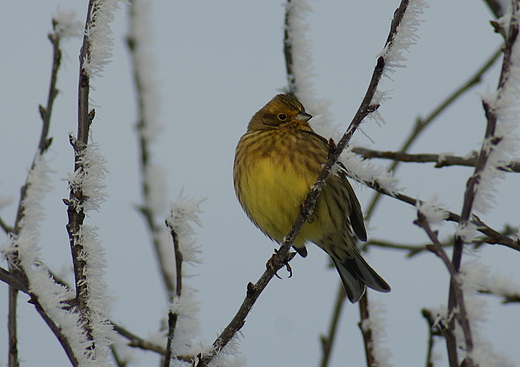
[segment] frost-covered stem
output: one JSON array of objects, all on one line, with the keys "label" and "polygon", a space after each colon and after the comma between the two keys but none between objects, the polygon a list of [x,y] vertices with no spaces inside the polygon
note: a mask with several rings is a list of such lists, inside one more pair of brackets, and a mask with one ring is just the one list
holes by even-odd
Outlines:
[{"label": "frost-covered stem", "polygon": [[322,349],[322,355],[320,363],[320,367],[324,367],[328,366],[331,355],[333,345],[337,334],[337,330],[341,313],[346,297],[346,293],[345,288],[342,283],[339,283],[338,289],[335,303],[327,335],[322,335],[320,339],[321,339]]},{"label": "frost-covered stem", "polygon": [[[417,118],[411,132],[409,134],[399,150],[399,152],[405,153],[412,145],[426,128],[443,112],[473,87],[482,81],[482,77],[494,64],[502,53],[501,46],[494,53],[483,65],[479,70],[464,83],[439,104],[435,109],[424,118],[420,117]],[[381,193],[375,193],[365,211],[365,217],[370,218],[376,207],[381,197]],[[399,163],[397,160],[388,167],[388,172],[395,172]]]},{"label": "frost-covered stem", "polygon": [[[84,247],[80,240],[80,230],[84,223],[85,213],[82,205],[86,199],[83,195],[82,186],[71,186],[69,200],[63,200],[67,206],[68,221],[67,228],[71,250],[75,279],[76,294],[75,301],[88,339],[92,339],[92,332],[88,322],[88,309],[87,304],[89,296],[88,284],[86,280],[86,262],[84,258]],[[78,126],[76,138],[70,136],[69,140],[74,149],[75,157],[74,172],[81,172],[85,170],[82,159],[85,155],[87,146],[90,126],[94,116],[94,112],[89,110],[90,77],[83,65],[90,57],[90,50],[91,46],[89,36],[85,33],[79,58],[80,62],[78,90]],[[85,30],[89,29],[93,16],[95,0],[90,0],[88,6]]]},{"label": "frost-covered stem", "polygon": [[[440,168],[452,166],[459,166],[474,167],[477,165],[478,157],[476,151],[472,157],[462,157],[450,155],[438,154],[411,154],[400,151],[380,151],[368,149],[361,147],[356,147],[351,150],[357,154],[361,155],[365,159],[389,159],[394,161],[410,163],[435,163],[434,168]],[[513,161],[499,166],[496,168],[505,172],[515,172],[520,173],[520,161]]]},{"label": "frost-covered stem", "polygon": [[79,363],[73,351],[69,341],[63,332],[62,328],[53,321],[40,304],[35,295],[31,294],[32,298],[30,302],[34,304],[37,311],[52,331],[60,343],[73,367],[79,366]]},{"label": "frost-covered stem", "polygon": [[[520,252],[520,242],[504,235],[490,227],[479,219],[476,215],[472,215],[472,223],[476,226],[476,230],[493,239],[490,243],[503,245]],[[420,200],[411,197],[400,193],[390,193],[375,183],[373,182],[366,182],[362,182],[367,186],[377,191],[382,194],[411,205],[416,206]],[[445,219],[447,221],[456,222],[460,222],[460,216],[452,212],[445,210],[448,215]]]},{"label": "frost-covered stem", "polygon": [[[484,100],[483,105],[487,121],[486,132],[474,172],[467,183],[461,215],[458,228],[461,229],[468,225],[472,211],[473,205],[480,180],[485,169],[488,159],[494,148],[504,138],[500,137],[495,137],[495,131],[498,117],[495,110]],[[510,71],[512,64],[512,51],[519,32],[519,26],[516,19],[519,5],[516,1],[513,4],[513,11],[504,50],[504,56],[497,91],[499,94],[505,89],[505,85],[510,76]],[[464,241],[463,235],[456,234],[452,261],[455,270],[458,271],[460,267]],[[457,306],[456,299],[451,291],[452,287],[450,287],[450,294],[448,307],[450,312]]]},{"label": "frost-covered stem", "polygon": [[427,247],[428,249],[437,255],[444,263],[450,274],[450,292],[456,300],[457,310],[453,309],[449,309],[448,315],[449,319],[449,323],[447,332],[452,335],[446,338],[447,344],[450,367],[458,366],[457,350],[458,348],[455,337],[455,323],[457,320],[463,330],[465,341],[465,351],[467,356],[463,365],[467,367],[473,366],[473,362],[470,357],[473,347],[473,341],[471,329],[465,305],[464,298],[457,269],[449,259],[440,242],[437,233],[432,230],[427,219],[423,213],[419,210],[417,214],[417,219],[414,223],[423,228],[434,244]]},{"label": "frost-covered stem", "polygon": [[175,291],[175,286],[169,273],[167,261],[162,254],[160,236],[162,227],[157,223],[153,208],[150,207],[151,197],[151,190],[147,176],[150,166],[150,142],[146,133],[145,133],[150,123],[147,119],[145,112],[144,84],[142,71],[139,66],[138,55],[141,45],[139,39],[135,36],[136,32],[136,7],[134,3],[129,9],[129,34],[126,39],[126,43],[130,53],[130,57],[132,68],[133,81],[135,86],[138,109],[138,120],[136,127],[139,144],[139,158],[141,182],[141,188],[144,204],[139,206],[139,211],[143,216],[147,227],[152,239],[152,243],[162,279],[167,293],[168,299],[171,300]]},{"label": "frost-covered stem", "polygon": [[[304,202],[297,218],[291,229],[278,250],[269,260],[267,269],[256,284],[249,283],[247,289],[247,295],[235,316],[213,344],[213,349],[210,353],[200,356],[193,362],[193,366],[207,366],[212,360],[242,327],[248,314],[260,294],[265,288],[276,272],[287,264],[295,254],[290,253],[290,249],[296,237],[307,220],[313,213],[317,199],[334,165],[354,133],[365,117],[376,110],[379,106],[371,103],[383,73],[385,65],[385,58],[381,55],[377,60],[367,91],[358,109],[345,133],[335,146],[332,140],[328,159],[316,181]],[[403,0],[401,5],[394,15],[394,19],[387,42],[392,42],[395,35],[391,36],[396,30],[403,15],[408,1]]]},{"label": "frost-covered stem", "polygon": [[366,360],[367,364],[367,367],[375,367],[379,365],[379,364],[375,357],[373,352],[374,346],[374,342],[372,334],[372,329],[365,326],[368,319],[370,319],[370,315],[368,305],[368,293],[364,293],[366,294],[359,300],[360,320],[358,324],[362,334]]},{"label": "frost-covered stem", "polygon": [[285,16],[284,39],[284,55],[286,68],[286,72],[288,85],[288,94],[296,95],[296,78],[293,71],[293,60],[292,43],[291,43],[289,31],[291,15],[291,0],[287,0]]},{"label": "frost-covered stem", "polygon": [[[470,218],[477,188],[481,175],[485,168],[489,157],[494,147],[501,141],[501,137],[494,137],[497,121],[497,116],[495,112],[486,101],[482,101],[487,121],[486,131],[484,139],[474,172],[468,181],[464,197],[463,207],[459,224],[459,228],[466,225]],[[517,21],[512,21],[509,27],[509,32],[504,49],[504,57],[498,86],[499,94],[504,87],[510,75],[512,49],[518,35],[519,27]],[[457,272],[460,266],[462,253],[463,239],[460,235],[455,237],[455,246],[452,261]],[[513,20],[517,12],[518,3],[513,4],[514,9],[512,19]]]},{"label": "frost-covered stem", "polygon": [[[170,229],[174,250],[175,259],[176,277],[175,297],[181,297],[182,291],[182,268],[183,256],[179,246],[178,235],[173,227],[167,221],[166,224]],[[174,336],[175,329],[178,317],[178,314],[174,312],[170,309],[168,313],[168,336],[165,356],[164,358],[162,367],[169,367],[171,359],[172,353],[172,344]]]},{"label": "frost-covered stem", "polygon": [[[48,138],[51,114],[54,101],[58,92],[56,88],[57,76],[61,61],[61,57],[60,42],[61,38],[59,32],[56,31],[56,22],[53,21],[54,32],[47,35],[53,46],[53,57],[51,77],[46,107],[39,105],[40,114],[42,121],[42,127],[38,146],[38,150],[31,166],[31,171],[34,169],[37,158],[45,152],[52,142],[52,138]],[[10,285],[9,290],[8,332],[9,354],[9,366],[14,367],[19,365],[18,358],[17,335],[17,301],[18,289]],[[30,175],[29,171],[25,184],[22,187],[14,227],[2,226],[7,233],[11,232],[15,235],[20,234],[22,220],[25,212],[25,208],[23,204],[29,185],[28,179]],[[18,277],[22,282],[26,282],[26,276],[21,268],[14,265],[19,263],[18,254],[15,250],[11,255],[9,263],[10,268],[14,270],[14,275]]]}]

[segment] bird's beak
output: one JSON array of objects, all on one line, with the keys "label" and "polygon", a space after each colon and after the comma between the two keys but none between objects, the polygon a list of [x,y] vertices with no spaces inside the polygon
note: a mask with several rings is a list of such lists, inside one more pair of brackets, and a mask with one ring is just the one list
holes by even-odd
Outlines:
[{"label": "bird's beak", "polygon": [[295,119],[299,121],[303,121],[306,122],[312,118],[313,116],[305,112],[301,112],[296,115]]}]

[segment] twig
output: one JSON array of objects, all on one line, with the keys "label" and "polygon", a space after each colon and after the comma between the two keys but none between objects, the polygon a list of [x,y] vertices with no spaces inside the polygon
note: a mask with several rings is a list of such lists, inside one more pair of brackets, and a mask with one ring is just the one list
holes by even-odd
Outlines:
[{"label": "twig", "polygon": [[287,0],[286,6],[284,26],[284,56],[286,68],[287,81],[288,89],[287,93],[292,95],[296,95],[296,78],[293,71],[293,60],[292,45],[290,37],[289,30],[291,15],[291,11],[292,9],[291,4],[291,0]]},{"label": "twig", "polygon": [[[500,46],[483,65],[480,69],[475,72],[471,77],[444,100],[431,112],[425,117],[417,117],[414,126],[399,150],[401,152],[406,152],[419,137],[424,130],[443,112],[447,109],[458,99],[467,92],[474,86],[480,83],[484,74],[491,68],[498,59],[502,52]],[[370,218],[381,197],[381,194],[375,194],[369,204],[365,212],[366,218]],[[388,171],[395,172],[400,162],[395,161],[388,167]]]},{"label": "twig", "polygon": [[[364,243],[361,247],[361,251],[367,251],[371,247],[376,247],[390,249],[406,251],[407,252],[406,257],[409,258],[413,257],[423,252],[428,251],[427,246],[429,244],[419,245],[411,245],[401,244],[382,240],[372,239]],[[454,243],[443,243],[442,246],[445,247],[452,247]]]},{"label": "twig", "polygon": [[158,223],[153,209],[149,204],[151,200],[151,190],[147,176],[150,166],[151,157],[149,137],[145,133],[150,124],[144,109],[151,106],[146,106],[146,101],[144,97],[145,85],[143,78],[142,71],[139,66],[139,54],[143,45],[139,44],[139,39],[135,37],[136,31],[136,6],[129,6],[129,34],[126,39],[126,43],[129,51],[132,69],[133,80],[136,91],[136,95],[138,108],[138,121],[136,124],[139,146],[139,158],[141,182],[141,190],[144,204],[138,206],[139,211],[142,215],[151,237],[153,247],[158,264],[163,283],[166,290],[168,301],[174,297],[175,287],[171,275],[169,274],[166,260],[162,253],[160,237],[163,227]]},{"label": "twig", "polygon": [[[458,274],[458,271],[449,259],[437,237],[437,233],[432,230],[425,216],[419,210],[417,214],[417,219],[414,223],[423,228],[434,244],[428,248],[443,261],[450,274],[450,292],[456,300],[458,312],[451,308],[448,313],[449,325],[448,332],[454,336],[455,332],[454,318],[458,321],[463,331],[465,339],[465,350],[467,354],[465,361],[467,367],[473,366],[473,362],[469,356],[473,349],[473,342],[471,329],[465,306],[464,298]],[[448,355],[450,367],[458,367],[457,346],[455,338],[447,339]],[[450,317],[453,313],[455,318]]]},{"label": "twig", "polygon": [[[335,148],[331,150],[327,161],[303,204],[300,212],[294,224],[275,255],[269,260],[267,269],[256,284],[249,283],[247,289],[247,295],[233,319],[214,342],[212,351],[197,358],[192,365],[198,367],[207,366],[212,359],[221,351],[245,323],[245,319],[258,297],[265,288],[276,272],[287,264],[294,255],[290,253],[291,246],[303,226],[314,210],[317,199],[334,165],[359,125],[365,117],[376,110],[379,106],[371,103],[385,67],[385,61],[383,57],[379,57],[375,67],[366,93],[358,109],[349,126]],[[401,12],[396,12],[394,19],[402,17]],[[393,20],[392,29],[397,28],[398,24]],[[403,0],[402,4],[407,4],[407,0]]]},{"label": "twig", "polygon": [[[500,47],[485,63],[472,77],[443,101],[428,115],[424,118],[417,118],[414,127],[400,149],[403,152],[407,151],[413,143],[420,135],[423,130],[428,126],[445,110],[451,105],[461,96],[482,80],[482,76],[489,70],[501,54]],[[375,193],[365,212],[365,217],[367,221],[371,218],[382,194],[402,199],[405,197],[389,195],[386,191],[377,188],[378,193]],[[395,162],[387,169],[390,171],[395,171],[399,163]],[[341,298],[341,294],[338,292],[336,296],[336,303]],[[518,248],[520,251],[520,244],[518,244]],[[370,187],[375,188],[375,184]],[[330,328],[330,330],[335,330],[334,328]],[[330,334],[327,338],[331,338]],[[409,201],[404,201],[409,203]]]},{"label": "twig", "polygon": [[[38,150],[33,160],[30,171],[35,169],[37,158],[43,154],[52,143],[52,138],[48,138],[48,134],[50,125],[50,120],[54,101],[58,92],[56,88],[57,76],[61,61],[60,36],[55,27],[57,23],[53,22],[54,33],[49,34],[48,37],[53,46],[53,57],[51,77],[46,107],[39,105],[40,114],[42,121],[42,127],[38,146]],[[17,300],[18,292],[22,287],[26,290],[28,287],[26,274],[19,265],[20,261],[18,252],[15,251],[9,255],[9,267],[13,272],[11,275],[15,277],[17,286],[10,285],[9,290],[8,335],[9,333],[9,357],[8,362],[10,367],[15,367],[19,365],[18,357],[17,338]],[[22,187],[14,226],[10,228],[0,217],[0,224],[6,233],[15,236],[19,234],[22,228],[22,220],[25,214],[25,208],[24,203],[30,183],[28,181],[30,175],[29,171],[25,184]]]},{"label": "twig", "polygon": [[364,295],[359,302],[360,318],[359,327],[361,331],[363,340],[364,347],[367,367],[379,366],[378,362],[373,352],[374,348],[374,342],[371,328],[366,326],[366,322],[370,319],[370,315],[368,307],[368,294],[366,291]]},{"label": "twig", "polygon": [[[170,229],[171,235],[173,243],[175,259],[176,271],[176,282],[175,297],[181,297],[182,291],[182,269],[183,255],[180,249],[178,238],[178,235],[172,226],[166,220],[166,224]],[[178,317],[177,313],[172,311],[170,307],[168,314],[168,336],[165,356],[163,362],[163,367],[169,367],[172,355],[171,349],[174,336],[174,333]]]},{"label": "twig", "polygon": [[[473,175],[469,178],[466,188],[463,205],[458,228],[461,229],[468,225],[471,215],[475,197],[482,174],[485,170],[488,159],[494,148],[500,142],[502,138],[495,138],[495,131],[498,118],[494,109],[484,100],[483,105],[487,121],[485,136]],[[509,26],[509,30],[504,49],[504,57],[497,90],[500,95],[510,75],[510,70],[512,66],[512,49],[518,36],[519,28],[516,18],[519,6],[517,2],[513,2],[513,12]],[[458,232],[455,236],[454,248],[452,258],[453,269],[457,273],[460,267],[464,243],[464,239]],[[448,313],[451,314],[457,307],[462,313],[462,308],[455,283],[451,281],[448,305]],[[456,353],[456,345],[453,345],[447,341],[448,353]],[[468,345],[468,340],[466,336],[466,343],[468,359],[472,349],[472,345]],[[469,359],[468,365],[472,365],[472,361]]]},{"label": "twig", "polygon": [[[439,168],[451,166],[459,166],[476,167],[478,155],[475,151],[470,158],[450,155],[436,154],[410,154],[401,152],[383,151],[372,150],[361,147],[356,147],[351,150],[366,159],[378,158],[381,159],[388,159],[401,162],[428,163],[435,162],[435,168]],[[507,172],[520,172],[520,161],[513,161],[497,167],[497,169]]]},{"label": "twig", "polygon": [[324,367],[328,366],[331,355],[332,348],[337,333],[337,329],[341,313],[346,297],[346,293],[345,288],[341,282],[339,284],[336,300],[328,330],[327,335],[321,335],[320,339],[322,346],[322,354],[320,363],[320,367]]},{"label": "twig", "polygon": [[428,343],[426,359],[426,367],[434,367],[433,356],[433,349],[435,341],[434,336],[442,336],[441,332],[436,325],[435,319],[429,309],[422,309],[421,312],[422,315],[427,322],[429,327],[428,328]]},{"label": "twig", "polygon": [[[67,228],[72,255],[75,279],[76,294],[75,301],[80,314],[80,319],[88,339],[93,340],[92,332],[88,315],[88,306],[89,292],[85,269],[87,265],[83,255],[84,247],[81,241],[80,231],[85,219],[85,213],[82,205],[85,200],[81,186],[76,187],[70,184],[70,192],[69,199],[63,201],[67,206],[68,221]],[[85,33],[79,58],[80,64],[78,90],[78,122],[77,137],[69,137],[70,142],[74,149],[75,157],[74,172],[82,172],[86,169],[83,165],[82,158],[85,154],[88,141],[89,129],[94,116],[94,111],[89,111],[89,102],[90,80],[89,74],[83,66],[84,62],[90,58],[90,41],[86,31]],[[87,30],[93,20],[96,9],[93,9],[93,4],[96,0],[90,0],[88,6],[85,30]]]},{"label": "twig", "polygon": [[[491,241],[487,241],[488,243],[504,245],[520,252],[520,242],[504,235],[490,227],[481,221],[479,217],[473,214],[471,217],[471,222],[475,225],[477,230],[492,239]],[[422,201],[400,193],[393,193],[389,192],[375,183],[371,182],[363,181],[365,185],[377,191],[382,194],[414,206]],[[456,222],[460,222],[460,216],[450,211],[446,210],[447,216],[446,221]]]},{"label": "twig", "polygon": [[164,356],[167,353],[164,347],[151,343],[132,333],[126,329],[116,323],[112,323],[114,330],[119,334],[125,338],[129,340],[129,346],[151,351],[155,352]]}]

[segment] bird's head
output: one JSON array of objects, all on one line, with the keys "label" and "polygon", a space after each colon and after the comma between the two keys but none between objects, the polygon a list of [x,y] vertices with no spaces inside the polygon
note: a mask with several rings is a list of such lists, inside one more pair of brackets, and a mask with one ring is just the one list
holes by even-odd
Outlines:
[{"label": "bird's head", "polygon": [[253,116],[248,126],[248,131],[265,130],[275,129],[288,124],[295,125],[306,130],[311,130],[307,122],[312,118],[312,115],[306,113],[304,107],[294,96],[285,94],[280,94],[276,96]]}]

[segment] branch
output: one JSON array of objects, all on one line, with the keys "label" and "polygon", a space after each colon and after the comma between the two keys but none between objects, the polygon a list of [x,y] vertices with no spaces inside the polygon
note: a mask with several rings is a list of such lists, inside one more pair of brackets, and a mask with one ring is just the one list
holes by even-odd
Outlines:
[{"label": "branch", "polygon": [[293,71],[293,58],[292,45],[290,37],[289,30],[291,15],[291,0],[287,0],[285,16],[284,27],[284,55],[286,70],[288,90],[287,93],[292,95],[296,95],[296,78]]},{"label": "branch", "polygon": [[[415,245],[411,245],[396,243],[382,240],[372,239],[364,243],[361,247],[361,251],[368,251],[370,247],[376,247],[383,248],[406,251],[407,252],[406,257],[410,258],[428,250],[428,246],[432,244]],[[497,244],[497,239],[490,237],[486,235],[482,235],[474,238],[471,243],[473,244],[473,248],[476,249],[485,244]],[[516,234],[516,229],[508,225],[507,224],[501,232],[498,232],[502,238],[507,238],[511,240],[508,236]],[[454,243],[453,236],[442,243],[442,248],[453,247]]]},{"label": "branch", "polygon": [[[485,136],[483,141],[474,172],[468,181],[464,197],[464,201],[459,224],[459,229],[464,228],[468,223],[472,210],[475,197],[482,174],[486,167],[487,161],[495,146],[499,144],[502,138],[495,138],[495,131],[498,117],[495,110],[491,107],[487,101],[483,101],[483,105],[487,121]],[[503,63],[497,90],[500,95],[503,90],[510,74],[510,69],[512,66],[512,49],[517,37],[519,29],[515,19],[518,4],[513,3],[513,13],[509,30],[509,34],[506,40]],[[457,272],[460,267],[463,243],[464,239],[460,235],[456,235],[452,262]]]},{"label": "branch", "polygon": [[[89,291],[86,279],[86,262],[83,255],[84,247],[81,241],[80,230],[84,223],[85,213],[82,205],[87,198],[83,194],[83,189],[82,184],[76,185],[69,183],[70,191],[69,199],[63,201],[67,206],[68,221],[67,228],[72,255],[75,279],[76,295],[75,302],[78,308],[80,315],[80,319],[88,339],[93,340],[92,332],[88,315],[88,307]],[[80,62],[78,93],[78,126],[76,138],[69,136],[70,142],[74,149],[75,159],[74,172],[81,175],[85,170],[82,159],[86,153],[90,126],[94,117],[94,111],[89,111],[89,102],[90,80],[89,74],[83,65],[90,59],[90,50],[91,46],[87,31],[93,22],[94,14],[98,9],[93,7],[95,0],[90,0],[88,6],[84,37],[79,58]]]},{"label": "branch", "polygon": [[[173,242],[176,270],[176,282],[175,297],[177,298],[181,297],[182,291],[182,269],[183,255],[180,249],[178,238],[178,235],[174,229],[175,228],[166,221],[166,224],[170,229],[171,234]],[[176,312],[172,312],[171,307],[168,313],[168,337],[167,341],[166,352],[163,362],[163,367],[169,367],[172,355],[172,344],[174,336],[174,333],[178,317],[178,315]]]},{"label": "branch", "polygon": [[[401,152],[407,152],[409,149],[427,127],[434,122],[437,117],[473,87],[481,82],[483,76],[494,64],[498,59],[502,52],[501,47],[499,47],[488,59],[479,70],[478,70],[464,83],[454,91],[425,117],[417,117],[415,124],[399,150]],[[368,219],[371,217],[381,197],[381,194],[375,194],[372,199],[367,208],[365,215]],[[388,171],[395,172],[400,162],[395,161],[388,167]]]},{"label": "branch", "polygon": [[465,339],[465,349],[467,356],[462,364],[468,367],[473,366],[473,362],[469,356],[473,349],[473,342],[471,330],[468,317],[465,306],[464,298],[460,281],[458,271],[449,259],[437,237],[437,233],[432,230],[425,216],[418,210],[417,216],[418,218],[414,223],[424,229],[428,236],[433,241],[433,245],[429,246],[429,250],[436,254],[444,263],[450,274],[450,292],[456,300],[458,311],[449,308],[448,316],[449,326],[447,331],[451,334],[450,338],[446,337],[450,367],[458,367],[457,346],[455,335],[455,329],[454,318],[458,321],[463,331]]},{"label": "branch", "polygon": [[434,337],[437,336],[442,336],[442,333],[436,325],[436,321],[429,309],[423,309],[421,311],[423,318],[427,321],[428,325],[428,343],[426,359],[426,367],[434,367],[434,362],[433,349],[435,340]]},{"label": "branch", "polygon": [[[475,167],[478,159],[478,154],[473,151],[471,157],[462,157],[440,154],[410,154],[401,152],[383,151],[372,150],[361,147],[356,147],[351,150],[366,159],[378,158],[381,159],[388,159],[401,162],[428,163],[435,162],[435,168],[439,168],[451,166],[460,166]],[[497,167],[497,169],[507,172],[520,172],[520,161],[512,161],[514,162],[505,163]]]},{"label": "branch", "polygon": [[[294,241],[304,224],[313,213],[317,199],[333,167],[352,136],[365,117],[376,110],[379,106],[371,103],[383,73],[385,65],[385,58],[380,56],[377,60],[367,91],[360,105],[349,126],[335,148],[331,149],[328,159],[302,206],[300,213],[291,229],[278,250],[269,260],[267,269],[256,284],[248,283],[246,297],[235,316],[213,344],[212,351],[204,355],[199,355],[192,365],[200,367],[208,365],[211,361],[243,326],[247,316],[258,297],[278,270],[285,266],[295,255],[289,251]],[[392,43],[400,21],[404,14],[408,1],[403,0],[399,9],[395,12],[389,36],[387,40],[387,45]]]},{"label": "branch", "polygon": [[139,150],[139,158],[141,182],[141,191],[143,199],[143,204],[138,207],[139,211],[143,217],[152,240],[152,244],[158,264],[163,283],[166,290],[168,301],[174,297],[175,287],[171,275],[169,274],[166,259],[161,250],[161,245],[160,236],[164,227],[157,222],[156,218],[156,214],[153,208],[150,204],[152,195],[150,184],[148,177],[151,165],[150,138],[149,133],[151,124],[145,111],[154,107],[148,105],[145,96],[149,83],[146,83],[144,74],[142,70],[142,60],[143,54],[142,47],[144,46],[136,35],[139,30],[136,23],[138,14],[136,14],[137,9],[135,5],[129,7],[129,29],[126,44],[129,51],[134,85],[136,90],[136,95],[138,110],[138,120],[136,124],[136,131],[138,136]]},{"label": "branch", "polygon": [[[508,237],[490,227],[481,221],[479,217],[473,214],[471,217],[471,223],[476,226],[476,230],[489,237],[491,239],[487,243],[504,245],[520,252],[520,241]],[[376,183],[372,182],[363,181],[363,184],[375,190],[381,194],[388,196],[413,206],[416,206],[420,200],[411,197],[400,193],[390,193]],[[446,210],[448,217],[444,220],[454,222],[460,222],[460,216],[450,211]]]},{"label": "branch", "polygon": [[366,322],[370,319],[370,315],[368,307],[368,292],[366,292],[359,302],[360,318],[358,325],[360,329],[362,334],[365,353],[367,367],[380,366],[373,352],[374,348],[374,342],[371,328],[365,326]]},{"label": "branch", "polygon": [[[333,310],[328,332],[327,335],[321,335],[320,338],[322,346],[322,355],[320,365],[320,367],[324,367],[328,366],[331,355],[332,349],[337,333],[337,329],[342,310],[346,296],[346,292],[345,288],[340,281],[339,284],[335,305]],[[360,301],[364,300],[364,296]]]},{"label": "branch", "polygon": [[[22,220],[25,215],[25,200],[30,183],[29,179],[31,172],[35,169],[36,161],[48,148],[52,142],[52,138],[48,138],[48,135],[53,104],[57,94],[56,84],[58,71],[61,63],[60,34],[56,30],[56,22],[53,20],[53,26],[54,32],[47,35],[53,46],[53,57],[51,77],[46,107],[39,106],[40,114],[42,121],[42,127],[38,146],[38,150],[33,160],[30,171],[27,176],[25,184],[22,187],[14,227],[9,227],[0,217],[0,225],[7,234],[18,235],[22,228]],[[15,278],[9,287],[9,310],[8,317],[9,351],[9,367],[19,366],[18,356],[17,339],[17,298],[19,290],[27,291],[28,287],[28,283],[27,276],[22,267],[18,266],[21,261],[19,257],[19,253],[15,250],[9,255],[9,268],[14,272],[10,274]]]}]

